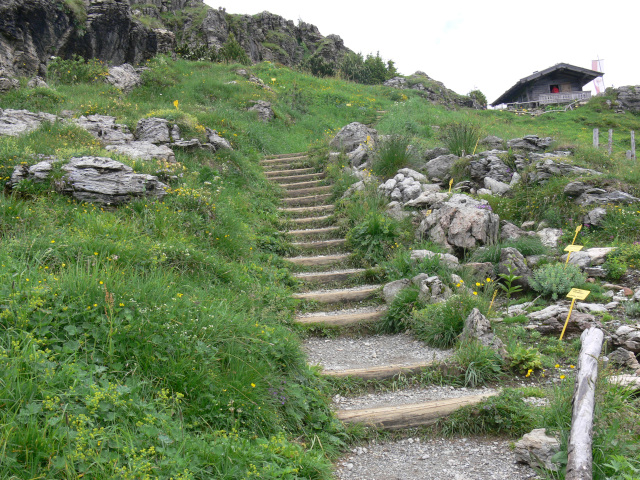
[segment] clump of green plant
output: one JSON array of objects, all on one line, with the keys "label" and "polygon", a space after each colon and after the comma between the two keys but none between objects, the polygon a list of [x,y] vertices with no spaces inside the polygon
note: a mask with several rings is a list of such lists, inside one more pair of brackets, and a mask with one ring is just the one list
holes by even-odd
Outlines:
[{"label": "clump of green plant", "polygon": [[414,312],[412,326],[417,338],[421,339],[431,346],[438,348],[449,348],[453,346],[462,332],[465,320],[469,315],[473,308],[478,307],[478,298],[467,293],[463,293],[452,296],[445,302],[429,305],[422,309]]},{"label": "clump of green plant", "polygon": [[506,388],[498,395],[490,398],[477,405],[465,407],[457,410],[447,418],[439,422],[439,426],[444,434],[449,436],[458,435],[505,434],[515,438],[529,432],[533,429],[539,427],[541,420],[539,410],[527,403],[522,399],[529,394],[517,389]]},{"label": "clump of green plant", "polygon": [[476,101],[481,107],[486,108],[487,106],[487,101],[486,96],[478,89],[476,89],[471,91],[466,95],[471,99]]},{"label": "clump of green plant", "polygon": [[500,355],[496,351],[489,347],[482,345],[479,341],[472,339],[473,340],[463,342],[457,350],[454,356],[454,360],[464,371],[464,385],[472,388],[476,386],[498,380],[502,375],[502,365],[503,361]]},{"label": "clump of green plant", "polygon": [[414,309],[419,303],[419,288],[414,285],[410,285],[399,292],[392,302],[384,316],[378,325],[378,330],[383,333],[398,333],[407,330],[410,326],[411,314]]},{"label": "clump of green plant", "polygon": [[81,56],[74,54],[72,58],[68,60],[57,57],[53,58],[48,65],[47,74],[47,78],[51,81],[69,85],[80,83],[88,83],[101,81],[108,72],[107,66],[101,60],[95,59],[86,60]]},{"label": "clump of green plant", "polygon": [[551,296],[552,300],[557,300],[558,296],[564,295],[577,285],[581,285],[586,281],[586,277],[577,265],[558,263],[554,264],[546,264],[536,270],[529,282],[531,288],[545,296]]},{"label": "clump of green plant", "polygon": [[625,302],[624,307],[626,315],[627,315],[631,317],[640,317],[640,302]]},{"label": "clump of green plant", "polygon": [[541,355],[537,348],[523,346],[520,342],[510,343],[507,348],[509,356],[509,366],[520,374],[528,376],[536,370],[543,368]]},{"label": "clump of green plant", "polygon": [[347,233],[346,240],[348,246],[353,249],[355,255],[370,263],[375,263],[384,260],[390,251],[398,246],[397,241],[400,236],[400,232],[399,223],[395,220],[378,211],[370,211],[363,220]]},{"label": "clump of green plant", "polygon": [[640,267],[640,242],[636,242],[636,243],[619,247],[607,254],[604,265],[604,267],[607,272],[607,277],[612,280],[618,280],[626,273],[629,268],[635,269]]},{"label": "clump of green plant", "polygon": [[372,161],[372,171],[377,175],[387,178],[395,175],[398,169],[409,165],[415,160],[409,146],[409,140],[405,137],[398,135],[394,135],[382,142]]},{"label": "clump of green plant", "polygon": [[480,126],[470,123],[452,123],[444,128],[441,138],[447,148],[455,155],[460,156],[470,155],[474,153],[481,134]]}]

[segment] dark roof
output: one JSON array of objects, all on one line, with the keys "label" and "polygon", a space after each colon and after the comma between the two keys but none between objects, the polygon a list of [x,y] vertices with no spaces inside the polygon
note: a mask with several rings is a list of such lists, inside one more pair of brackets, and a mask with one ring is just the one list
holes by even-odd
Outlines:
[{"label": "dark roof", "polygon": [[558,72],[572,75],[576,77],[578,81],[582,82],[582,86],[603,75],[603,73],[588,69],[564,63],[560,63],[541,71],[535,72],[528,76],[521,79],[490,105],[494,106],[512,101],[530,84],[542,77]]}]

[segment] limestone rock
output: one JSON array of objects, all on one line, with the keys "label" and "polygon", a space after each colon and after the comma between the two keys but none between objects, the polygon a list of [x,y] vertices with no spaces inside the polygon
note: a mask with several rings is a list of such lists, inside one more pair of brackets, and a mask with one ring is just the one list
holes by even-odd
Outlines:
[{"label": "limestone rock", "polygon": [[503,221],[501,228],[500,239],[503,241],[516,240],[522,237],[526,237],[535,236],[535,232],[526,232],[515,225],[507,221]]},{"label": "limestone rock", "polygon": [[541,241],[543,245],[554,248],[558,246],[559,239],[560,239],[563,233],[561,229],[544,228],[536,232]]},{"label": "limestone rock", "polygon": [[491,190],[492,194],[497,195],[503,195],[509,192],[511,189],[510,185],[490,177],[484,177],[484,184],[485,188]]},{"label": "limestone rock", "polygon": [[[160,199],[166,195],[165,186],[155,176],[134,173],[132,168],[109,158],[88,156],[72,158],[68,163],[63,165],[62,169],[65,173],[59,181],[58,187],[62,193],[68,194],[80,201],[93,202],[108,205],[116,205],[126,203],[134,198],[143,197],[148,197]],[[24,179],[38,181],[45,179],[51,171],[54,163],[59,161],[54,158],[49,158],[33,166],[29,167],[21,165],[16,167],[12,176],[11,186]]]},{"label": "limestone rock", "polygon": [[422,156],[425,161],[428,161],[436,158],[440,156],[449,154],[450,152],[448,148],[440,147],[434,147],[436,148],[426,150]]},{"label": "limestone rock", "polygon": [[209,141],[214,147],[217,150],[223,150],[221,149],[229,150],[233,150],[232,146],[228,140],[219,135],[218,131],[206,128],[206,134]]},{"label": "limestone rock", "polygon": [[95,137],[104,143],[110,145],[120,145],[134,140],[134,136],[129,131],[128,126],[115,123],[115,117],[100,115],[90,115],[88,116],[82,116],[75,120],[75,123],[85,129]]},{"label": "limestone rock", "polygon": [[383,296],[387,304],[391,304],[400,291],[410,285],[411,281],[408,279],[401,279],[386,284],[383,288]]},{"label": "limestone rock", "polygon": [[407,178],[411,178],[416,181],[420,183],[427,183],[428,181],[426,176],[412,169],[408,168],[403,168],[399,170],[398,169],[398,173],[404,175],[406,179]]},{"label": "limestone rock", "polygon": [[[496,155],[485,155],[491,152],[483,152],[482,154],[473,158],[469,163],[469,173],[473,181],[479,185],[485,185],[485,179],[488,178],[507,184],[511,182],[513,176],[516,172],[510,167],[505,164],[501,158]],[[519,168],[525,168],[524,162]]]},{"label": "limestone rock", "polygon": [[605,263],[606,255],[615,250],[615,247],[603,247],[601,248],[590,248],[582,251],[588,254],[591,260],[591,265],[601,265]]},{"label": "limestone rock", "polygon": [[491,279],[495,278],[494,265],[490,262],[470,262],[463,265],[463,268],[470,273],[473,278],[482,283],[486,282],[487,277]]},{"label": "limestone rock", "polygon": [[[559,305],[552,305],[542,310],[528,314],[527,316],[532,322],[531,326],[543,334],[552,335],[561,333],[564,326],[569,309],[568,307]],[[592,327],[602,327],[593,315],[574,311],[570,318],[565,335],[581,334],[586,329]]]},{"label": "limestone rock", "polygon": [[636,354],[640,353],[640,324],[633,325],[621,325],[616,331],[613,336],[613,341],[614,345],[621,347]]},{"label": "limestone rock", "polygon": [[[575,252],[570,254],[569,261],[568,263],[578,266],[582,269],[587,268],[591,266],[591,257],[588,253],[583,251]],[[566,254],[561,257],[561,262],[566,263],[568,254]]]},{"label": "limestone rock", "polygon": [[496,136],[490,135],[480,140],[479,145],[488,147],[490,149],[499,149],[503,148],[504,144],[504,140]]},{"label": "limestone rock", "polygon": [[264,122],[268,122],[272,120],[275,116],[275,114],[271,107],[271,103],[261,100],[256,100],[258,101],[253,101],[253,105],[247,110],[257,112],[259,119]]},{"label": "limestone rock", "polygon": [[517,462],[527,464],[534,468],[542,468],[553,471],[558,471],[558,466],[552,461],[552,457],[560,451],[560,443],[556,438],[546,435],[545,429],[541,428],[524,435],[522,439],[515,444],[515,454]]},{"label": "limestone rock", "polygon": [[55,122],[59,117],[46,113],[34,113],[27,110],[0,109],[0,136],[16,136],[27,133],[37,129],[43,122]]},{"label": "limestone rock", "polygon": [[427,238],[451,250],[455,248],[464,249],[470,249],[483,245],[488,245],[496,243],[498,239],[499,217],[490,211],[490,207],[486,202],[476,200],[464,194],[454,194],[450,199],[443,203],[420,223],[416,233],[418,238]]},{"label": "limestone rock", "polygon": [[567,184],[562,192],[569,197],[577,197],[584,193],[589,187],[584,183],[579,181],[575,181]]},{"label": "limestone rock", "polygon": [[446,254],[436,253],[429,250],[414,250],[411,252],[410,259],[413,261],[419,262],[427,258],[431,259],[437,257],[451,268],[456,268],[459,266],[459,262],[458,258],[450,254],[444,253]]},{"label": "limestone rock", "polygon": [[438,303],[446,301],[452,294],[451,289],[446,285],[442,281],[438,276],[430,276],[426,274],[422,274],[413,278],[411,281],[419,286],[420,291],[418,299],[423,302],[428,303]]},{"label": "limestone rock", "polygon": [[150,118],[143,118],[138,121],[135,135],[139,141],[147,142],[156,144],[167,143],[171,141],[170,129],[168,119],[152,117]]},{"label": "limestone rock", "polygon": [[491,328],[491,324],[487,318],[475,307],[465,321],[463,331],[461,335],[461,341],[467,341],[475,339],[479,341],[481,344],[494,350],[505,360],[508,356],[507,351],[503,343],[493,332]]},{"label": "limestone rock", "polygon": [[511,149],[517,150],[536,151],[542,151],[549,147],[553,141],[551,137],[548,137],[541,139],[536,135],[527,135],[522,138],[518,138],[512,139],[507,142],[507,147]]},{"label": "limestone rock", "polygon": [[535,163],[535,171],[531,172],[528,178],[531,183],[543,183],[555,176],[601,175],[601,172],[590,169],[588,169],[555,160],[544,156],[542,160]]},{"label": "limestone rock", "polygon": [[640,373],[640,364],[637,359],[634,353],[624,348],[618,348],[608,355],[609,361],[618,366],[630,369],[637,373]]},{"label": "limestone rock", "polygon": [[346,154],[350,164],[354,167],[360,167],[367,163],[370,159],[370,155],[371,151],[368,147],[363,144],[361,144],[354,150]]},{"label": "limestone rock", "polygon": [[105,78],[106,82],[127,93],[131,92],[134,88],[142,83],[141,74],[131,65],[127,63],[118,66],[113,66],[108,69],[108,74]]},{"label": "limestone rock", "polygon": [[633,112],[640,112],[640,84],[635,86],[622,86],[617,89],[618,96],[617,97],[617,101],[620,106],[622,110],[627,110]]},{"label": "limestone rock", "polygon": [[576,199],[576,204],[583,206],[617,204],[631,204],[640,202],[640,199],[624,192],[618,190],[610,192],[600,189],[591,188],[587,190]]},{"label": "limestone rock", "polygon": [[623,387],[626,387],[637,392],[640,388],[640,372],[638,372],[634,375],[616,375],[610,377],[610,383],[619,385]]},{"label": "limestone rock", "polygon": [[342,150],[346,152],[350,152],[356,149],[360,144],[373,145],[377,142],[378,135],[376,130],[368,127],[366,125],[356,122],[354,122],[347,125],[340,130],[330,142],[331,147]]},{"label": "limestone rock", "polygon": [[135,159],[139,159],[145,161],[154,160],[160,160],[172,163],[175,162],[175,155],[172,149],[164,145],[158,145],[145,141],[133,141],[125,144],[109,145],[104,148],[109,151],[114,151],[123,155],[125,155]]},{"label": "limestone rock", "polygon": [[459,158],[458,156],[452,154],[442,155],[433,159],[428,161],[423,168],[427,171],[427,176],[431,179],[437,179],[440,181],[448,180],[451,176],[451,170],[454,164]]},{"label": "limestone rock", "polygon": [[603,220],[607,213],[605,209],[601,207],[597,207],[587,213],[583,218],[582,222],[586,227],[595,226],[600,226]]},{"label": "limestone rock", "polygon": [[505,247],[501,251],[500,261],[498,265],[498,270],[500,274],[509,274],[509,270],[514,275],[520,276],[520,278],[515,280],[513,284],[522,286],[524,289],[529,288],[529,281],[533,273],[527,264],[526,260],[522,254],[515,248],[511,247]]},{"label": "limestone rock", "polygon": [[49,88],[49,86],[43,78],[39,76],[34,76],[36,77],[31,78],[27,84],[28,89],[29,88]]},{"label": "limestone rock", "polygon": [[441,193],[437,193],[425,192],[423,191],[418,197],[405,203],[406,206],[411,207],[416,207],[426,209],[431,208],[447,200],[449,195],[443,192]]},{"label": "limestone rock", "polygon": [[0,93],[5,93],[11,90],[19,88],[20,85],[17,79],[0,76]]}]

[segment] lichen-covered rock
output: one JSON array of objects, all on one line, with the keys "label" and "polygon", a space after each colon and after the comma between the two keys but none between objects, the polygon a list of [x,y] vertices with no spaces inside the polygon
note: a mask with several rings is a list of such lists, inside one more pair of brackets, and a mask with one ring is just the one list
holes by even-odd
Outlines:
[{"label": "lichen-covered rock", "polygon": [[138,121],[136,128],[136,138],[140,141],[154,143],[154,144],[167,143],[171,141],[171,136],[169,122],[163,118],[151,117],[149,118],[143,118]]},{"label": "lichen-covered rock", "polygon": [[391,304],[401,290],[405,288],[410,285],[411,281],[408,279],[402,279],[385,284],[383,288],[383,296],[387,304]]},{"label": "lichen-covered rock", "polygon": [[82,116],[75,120],[76,124],[85,129],[95,137],[104,143],[110,145],[122,144],[133,141],[134,137],[130,132],[127,126],[115,123],[116,118],[111,116],[97,115],[90,115],[88,116]]},{"label": "lichen-covered rock", "polygon": [[165,161],[170,163],[175,162],[175,155],[172,149],[164,145],[158,145],[145,141],[133,141],[125,144],[109,145],[104,148],[109,151],[114,151],[123,155],[125,155],[135,159],[139,159],[144,161],[155,160]]},{"label": "lichen-covered rock", "polygon": [[617,102],[622,109],[634,112],[640,112],[640,84],[635,86],[622,86],[617,89]]},{"label": "lichen-covered rock", "polygon": [[582,206],[618,204],[631,204],[640,202],[640,199],[624,192],[617,190],[609,192],[603,189],[595,188],[589,188],[576,199],[576,203]]},{"label": "lichen-covered rock", "polygon": [[459,266],[459,262],[458,258],[453,255],[446,253],[436,253],[429,250],[423,249],[417,250],[412,250],[410,255],[410,259],[415,262],[421,261],[425,259],[438,258],[448,266],[451,268],[456,268]]},{"label": "lichen-covered rock", "polygon": [[501,340],[493,332],[489,320],[475,307],[465,321],[463,331],[460,338],[464,341],[476,340],[486,347],[490,348],[495,351],[505,360],[508,356],[506,348]]},{"label": "lichen-covered rock", "polygon": [[[60,167],[65,173],[57,183],[57,188],[63,193],[68,194],[80,201],[93,202],[108,205],[116,205],[130,202],[133,198],[148,197],[160,199],[166,195],[165,186],[156,176],[134,173],[132,168],[110,158],[87,156],[73,158]],[[55,163],[64,163],[54,158],[50,157],[32,166],[20,165],[15,168],[9,185],[10,189],[22,180],[31,180],[36,182],[45,180],[51,172]]]},{"label": "lichen-covered rock", "polygon": [[560,448],[560,443],[556,438],[546,435],[545,428],[535,429],[529,433],[524,435],[515,445],[515,451],[516,461],[520,463],[527,464],[534,468],[543,468],[552,471],[558,471],[558,466],[552,460],[553,456],[559,452]]},{"label": "lichen-covered rock", "polygon": [[339,149],[346,152],[350,152],[356,149],[359,145],[364,144],[368,146],[374,146],[376,143],[378,138],[378,134],[376,130],[358,122],[352,122],[341,129],[330,142],[330,146],[334,148]]},{"label": "lichen-covered rock", "polygon": [[621,347],[637,354],[640,353],[640,324],[635,324],[633,325],[621,325],[616,331],[613,336],[614,345]]},{"label": "lichen-covered rock", "polygon": [[442,245],[450,250],[459,249],[471,249],[479,246],[495,244],[498,240],[499,222],[499,217],[491,211],[490,206],[484,201],[480,201],[463,194],[454,194],[449,200],[444,202],[421,222],[416,232],[417,237],[421,239],[428,239]]},{"label": "lichen-covered rock", "polygon": [[427,171],[427,176],[431,179],[438,179],[435,181],[441,181],[448,180],[451,176],[451,170],[454,164],[459,158],[458,156],[451,154],[443,155],[428,161],[423,168]]},{"label": "lichen-covered rock", "polygon": [[253,101],[253,105],[247,110],[257,112],[260,121],[267,122],[271,121],[275,116],[275,114],[270,104],[272,103],[261,100],[256,100],[258,101]]},{"label": "lichen-covered rock", "polygon": [[487,147],[490,149],[502,149],[504,145],[504,140],[496,136],[490,135],[480,140],[479,145]]},{"label": "lichen-covered rock", "polygon": [[[526,316],[531,320],[531,327],[544,334],[549,335],[553,335],[561,333],[567,318],[569,307],[560,305],[552,305],[544,309],[536,312],[530,313]],[[570,318],[565,335],[570,336],[576,334],[581,334],[585,329],[593,327],[601,328],[601,324],[593,315],[574,311]]]},{"label": "lichen-covered rock", "polygon": [[0,136],[16,136],[27,133],[37,129],[43,122],[54,122],[59,119],[57,116],[42,112],[38,113],[34,113],[27,110],[0,109]]},{"label": "lichen-covered rock", "polygon": [[105,78],[106,82],[112,85],[126,93],[130,92],[142,82],[140,73],[131,65],[127,63],[118,66],[113,66],[108,69],[108,74]]},{"label": "lichen-covered rock", "polygon": [[49,86],[43,78],[39,76],[35,76],[28,81],[27,86],[29,88],[49,88]]},{"label": "lichen-covered rock", "polygon": [[20,88],[19,87],[19,83],[17,79],[1,76],[0,79],[0,93],[5,93],[14,89]]},{"label": "lichen-covered rock", "polygon": [[214,146],[216,150],[233,150],[231,143],[226,139],[219,135],[218,131],[206,128],[206,132],[209,142]]},{"label": "lichen-covered rock", "polygon": [[427,274],[420,274],[412,279],[412,282],[419,287],[419,294],[418,298],[421,302],[428,303],[438,303],[446,301],[452,294],[451,289],[437,276],[431,276]]},{"label": "lichen-covered rock", "polygon": [[529,281],[531,278],[533,273],[527,264],[526,260],[522,254],[514,247],[507,247],[501,249],[500,261],[498,265],[498,273],[507,275],[512,274],[520,277],[513,282],[514,285],[518,285],[524,288],[529,288]]},{"label": "lichen-covered rock", "polygon": [[560,229],[544,228],[536,232],[536,234],[540,239],[542,244],[548,247],[556,248],[558,245],[559,240],[564,232]]},{"label": "lichen-covered rock", "polygon": [[547,137],[542,139],[535,135],[527,135],[522,138],[518,138],[512,139],[507,142],[507,147],[511,149],[517,150],[536,151],[543,151],[551,145],[553,141],[551,137]]}]

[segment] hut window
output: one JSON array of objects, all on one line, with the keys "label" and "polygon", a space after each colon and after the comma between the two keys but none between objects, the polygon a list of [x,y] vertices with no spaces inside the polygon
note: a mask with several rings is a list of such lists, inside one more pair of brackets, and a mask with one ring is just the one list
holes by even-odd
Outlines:
[{"label": "hut window", "polygon": [[550,85],[550,93],[559,93],[560,91],[559,86],[557,85]]}]

